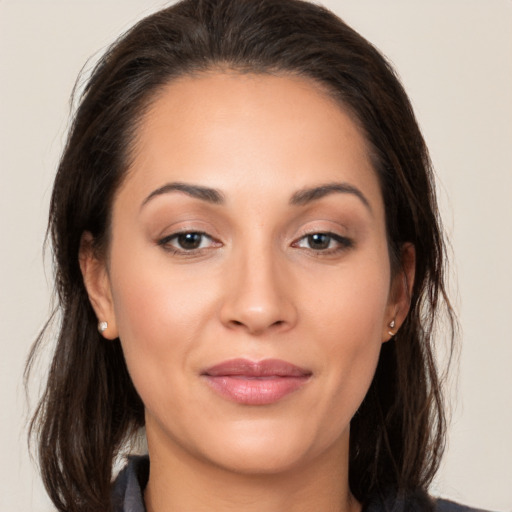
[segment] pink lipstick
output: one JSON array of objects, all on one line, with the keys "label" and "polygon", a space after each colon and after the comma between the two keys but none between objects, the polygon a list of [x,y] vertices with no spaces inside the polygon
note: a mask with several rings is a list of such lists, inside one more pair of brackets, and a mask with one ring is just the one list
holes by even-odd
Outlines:
[{"label": "pink lipstick", "polygon": [[233,359],[221,363],[207,369],[201,374],[213,390],[225,398],[244,405],[266,405],[274,403],[302,387],[311,377],[312,372],[282,360],[270,359],[255,362],[245,359]]}]

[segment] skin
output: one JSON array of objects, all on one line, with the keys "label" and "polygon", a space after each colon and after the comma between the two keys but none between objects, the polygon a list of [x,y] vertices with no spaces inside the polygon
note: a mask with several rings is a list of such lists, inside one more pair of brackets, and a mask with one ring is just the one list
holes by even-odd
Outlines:
[{"label": "skin", "polygon": [[[348,487],[349,422],[365,396],[374,374],[381,345],[390,338],[388,323],[395,319],[395,333],[407,313],[408,282],[412,285],[413,249],[404,247],[405,274],[391,275],[387,244],[383,199],[362,133],[348,114],[315,84],[299,77],[237,74],[219,71],[172,81],[159,94],[139,128],[133,164],[114,199],[110,243],[107,259],[98,258],[90,248],[90,235],[85,233],[80,265],[97,318],[108,322],[105,338],[120,338],[130,374],[144,403],[151,472],[145,496],[148,511],[339,511],[360,510]],[[222,397],[206,384],[200,372],[213,365],[239,356],[255,361],[275,357],[309,370],[313,374],[301,388],[270,405],[244,405]],[[213,188],[222,195],[223,204],[215,204],[167,186],[171,182]],[[304,190],[335,183],[346,188],[328,191],[309,201],[290,201]],[[204,232],[198,249],[183,248],[175,232]],[[311,237],[316,233],[333,233],[317,245]]]}]

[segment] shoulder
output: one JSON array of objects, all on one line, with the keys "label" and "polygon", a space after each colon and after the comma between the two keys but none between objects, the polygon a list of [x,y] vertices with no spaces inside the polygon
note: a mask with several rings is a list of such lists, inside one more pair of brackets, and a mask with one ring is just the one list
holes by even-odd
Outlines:
[{"label": "shoulder", "polygon": [[130,456],[126,465],[114,481],[112,489],[112,502],[114,512],[145,512],[143,495],[149,476],[149,458],[146,456]]},{"label": "shoulder", "polygon": [[388,492],[369,500],[363,508],[363,512],[485,512],[484,510],[472,508],[446,499],[432,497],[422,490],[403,493]]},{"label": "shoulder", "polygon": [[443,499],[438,499],[434,501],[436,506],[435,508],[436,512],[485,512],[485,510],[472,508],[449,500]]}]

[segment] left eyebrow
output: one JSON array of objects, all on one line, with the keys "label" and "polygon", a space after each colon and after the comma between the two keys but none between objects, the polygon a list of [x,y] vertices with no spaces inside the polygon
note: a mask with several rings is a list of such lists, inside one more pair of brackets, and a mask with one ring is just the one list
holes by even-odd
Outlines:
[{"label": "left eyebrow", "polygon": [[372,214],[373,212],[370,204],[364,193],[356,187],[347,183],[336,183],[328,183],[316,187],[301,189],[293,194],[290,200],[290,205],[302,206],[314,201],[318,200],[324,197],[335,193],[350,194],[357,197]]}]

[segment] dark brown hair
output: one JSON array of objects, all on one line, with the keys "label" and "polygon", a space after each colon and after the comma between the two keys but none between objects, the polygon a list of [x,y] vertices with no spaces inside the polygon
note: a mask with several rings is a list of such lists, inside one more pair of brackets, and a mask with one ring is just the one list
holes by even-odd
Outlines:
[{"label": "dark brown hair", "polygon": [[[139,22],[110,48],[96,67],[83,91],[56,177],[50,208],[49,227],[54,254],[61,327],[45,390],[30,426],[38,438],[40,467],[48,493],[59,511],[110,510],[112,461],[122,446],[144,423],[144,407],[128,375],[119,340],[107,343],[97,332],[97,321],[84,287],[78,259],[81,235],[91,231],[98,249],[107,247],[112,199],[128,167],[138,123],[159,90],[175,77],[219,68],[243,72],[299,75],[313,80],[353,115],[367,138],[384,199],[390,255],[396,271],[401,248],[406,241],[416,246],[416,275],[409,314],[397,335],[383,346],[373,384],[351,423],[349,476],[352,493],[363,503],[375,492],[425,490],[437,469],[444,444],[445,421],[440,384],[433,355],[432,334],[441,305],[454,325],[444,286],[444,250],[429,156],[408,99],[391,67],[373,46],[333,14],[318,6],[297,0],[184,0]],[[28,372],[46,331],[42,332],[33,348],[26,368]]]}]

